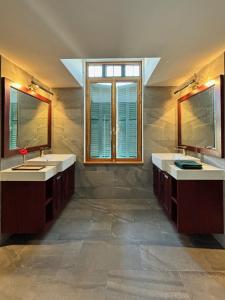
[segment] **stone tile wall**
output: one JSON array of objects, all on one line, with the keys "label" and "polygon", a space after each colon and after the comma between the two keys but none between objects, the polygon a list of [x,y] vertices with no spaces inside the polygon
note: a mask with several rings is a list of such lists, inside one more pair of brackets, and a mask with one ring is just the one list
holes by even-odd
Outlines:
[{"label": "stone tile wall", "polygon": [[74,88],[54,89],[55,98],[53,102],[53,153],[75,153],[77,156],[78,164],[76,172],[76,196],[80,198],[148,198],[152,196],[152,175],[151,152],[164,152],[173,151],[176,143],[176,109],[175,100],[173,97],[173,88],[169,87],[147,87],[144,89],[143,130],[144,156],[144,165],[140,166],[131,165],[127,166],[122,165],[106,166],[88,166],[83,164],[84,158],[84,106],[83,89]]}]

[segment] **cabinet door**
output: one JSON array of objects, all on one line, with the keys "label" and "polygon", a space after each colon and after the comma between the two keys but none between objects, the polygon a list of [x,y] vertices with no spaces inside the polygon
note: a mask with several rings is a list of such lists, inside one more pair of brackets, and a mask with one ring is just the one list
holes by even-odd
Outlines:
[{"label": "cabinet door", "polygon": [[44,208],[46,198],[45,189],[45,182],[21,182],[13,182],[7,181],[2,183],[2,221],[1,219],[2,228],[1,229],[2,233],[11,234],[16,234],[14,233],[22,234],[26,233],[31,234],[39,232],[44,228],[45,223],[45,219]]},{"label": "cabinet door", "polygon": [[167,214],[170,214],[170,210],[171,192],[171,178],[169,174],[163,171],[160,171],[160,183],[159,198],[160,202],[165,210]]},{"label": "cabinet door", "polygon": [[68,180],[68,196],[69,198],[73,195],[74,191],[75,176],[74,172],[75,174],[74,169],[74,165],[72,165],[72,166],[68,168],[67,172]]},{"label": "cabinet door", "polygon": [[73,165],[69,167],[65,172],[65,189],[66,193],[65,198],[67,202],[73,194],[74,193],[75,181],[75,166]]},{"label": "cabinet door", "polygon": [[73,165],[71,166],[63,172],[63,203],[64,205],[68,202],[70,198],[73,194],[74,193],[75,179],[75,165]]},{"label": "cabinet door", "polygon": [[72,196],[74,194],[75,190],[75,165],[72,165],[69,170],[69,184],[70,196]]},{"label": "cabinet door", "polygon": [[63,182],[62,173],[58,173],[55,178],[55,182],[54,197],[54,210],[56,214],[60,211],[62,207],[63,197]]},{"label": "cabinet door", "polygon": [[159,170],[157,166],[153,165],[153,191],[156,197],[159,198]]},{"label": "cabinet door", "polygon": [[171,179],[170,175],[165,172],[164,171],[163,177],[164,175],[164,199],[163,204],[164,208],[166,211],[168,215],[170,215],[171,201]]},{"label": "cabinet door", "polygon": [[177,220],[177,224],[178,232],[189,234],[205,234],[224,233],[223,208],[223,180],[179,180],[177,184],[177,199],[178,203]]},{"label": "cabinet door", "polygon": [[159,199],[160,203],[164,206],[165,196],[165,187],[164,180],[165,182],[164,176],[164,172],[161,170],[159,170],[159,192],[158,190]]}]

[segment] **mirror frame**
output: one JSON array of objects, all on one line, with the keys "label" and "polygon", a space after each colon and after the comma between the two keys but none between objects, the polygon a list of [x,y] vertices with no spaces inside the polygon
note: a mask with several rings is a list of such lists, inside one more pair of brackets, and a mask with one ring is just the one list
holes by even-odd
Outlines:
[{"label": "mirror frame", "polygon": [[181,102],[189,100],[193,96],[207,90],[213,86],[202,85],[198,87],[191,92],[185,95],[178,99],[177,105],[178,119],[178,147],[184,147],[188,150],[195,152],[202,153],[211,156],[222,158],[224,157],[224,77],[225,76],[221,75],[215,79],[214,102],[215,100],[215,115],[217,122],[216,121],[215,133],[218,137],[219,143],[218,147],[210,149],[202,147],[196,147],[192,145],[188,145],[182,144],[181,123],[182,114],[181,111]]},{"label": "mirror frame", "polygon": [[10,87],[12,87],[17,90],[29,95],[33,97],[38,101],[42,101],[48,104],[48,120],[47,139],[47,143],[43,145],[42,145],[27,147],[28,152],[38,151],[41,147],[46,147],[50,148],[51,146],[51,121],[52,123],[51,116],[52,114],[51,101],[45,97],[31,90],[24,86],[19,87],[14,83],[10,80],[7,78],[3,77],[1,78],[2,82],[2,137],[2,147],[1,156],[4,157],[9,157],[20,154],[18,152],[19,148],[17,149],[10,150],[9,147],[9,141],[10,137],[9,132],[9,123],[10,101]]}]

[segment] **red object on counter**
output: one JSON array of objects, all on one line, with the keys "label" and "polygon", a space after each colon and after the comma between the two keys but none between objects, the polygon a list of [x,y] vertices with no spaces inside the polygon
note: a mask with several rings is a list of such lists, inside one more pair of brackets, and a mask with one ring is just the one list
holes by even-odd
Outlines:
[{"label": "red object on counter", "polygon": [[26,155],[28,152],[29,151],[25,148],[21,148],[20,150],[19,148],[19,153],[22,155]]}]

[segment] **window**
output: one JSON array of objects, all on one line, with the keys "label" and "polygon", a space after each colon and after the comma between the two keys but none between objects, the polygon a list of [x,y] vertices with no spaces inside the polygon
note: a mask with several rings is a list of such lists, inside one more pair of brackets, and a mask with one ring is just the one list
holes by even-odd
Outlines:
[{"label": "window", "polygon": [[125,76],[140,76],[140,69],[138,65],[126,65],[125,68]]},{"label": "window", "polygon": [[107,66],[106,67],[106,77],[120,77],[122,74],[122,69],[120,65],[109,65]]},{"label": "window", "polygon": [[91,63],[87,63],[86,92],[86,163],[133,163],[142,162],[142,91],[141,68],[141,62],[115,64],[106,62],[101,64]]},{"label": "window", "polygon": [[88,73],[89,77],[102,77],[102,67],[97,65],[91,65],[90,67],[89,65]]}]

